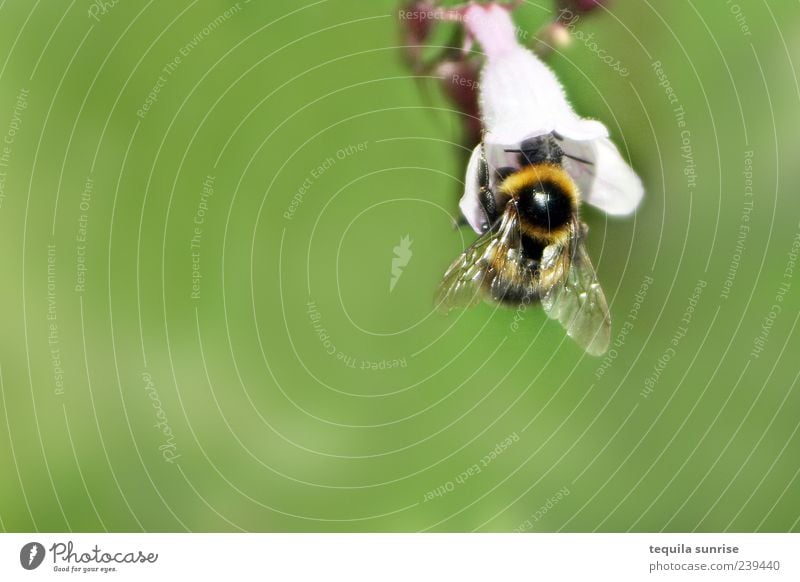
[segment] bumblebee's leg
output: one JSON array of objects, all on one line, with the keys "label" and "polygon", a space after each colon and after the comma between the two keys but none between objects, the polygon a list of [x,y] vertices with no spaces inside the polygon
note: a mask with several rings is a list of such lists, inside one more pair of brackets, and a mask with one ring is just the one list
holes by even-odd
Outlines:
[{"label": "bumblebee's leg", "polygon": [[480,157],[478,177],[479,179],[479,199],[482,207],[487,218],[486,231],[496,222],[499,217],[495,197],[490,187],[490,170],[485,153],[485,147],[482,142],[480,152]]}]

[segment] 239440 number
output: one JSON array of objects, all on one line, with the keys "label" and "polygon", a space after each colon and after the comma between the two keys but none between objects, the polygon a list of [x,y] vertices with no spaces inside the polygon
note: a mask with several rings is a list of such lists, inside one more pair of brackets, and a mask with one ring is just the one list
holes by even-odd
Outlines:
[{"label": "239440 number", "polygon": [[761,561],[748,560],[744,561],[736,561],[736,571],[746,571],[767,570],[780,571],[780,562],[776,560],[772,561]]}]

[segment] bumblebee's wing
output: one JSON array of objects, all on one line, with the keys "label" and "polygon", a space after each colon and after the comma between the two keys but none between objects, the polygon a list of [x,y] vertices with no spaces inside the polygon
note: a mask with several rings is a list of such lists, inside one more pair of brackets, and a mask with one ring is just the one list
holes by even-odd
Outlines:
[{"label": "bumblebee's wing", "polygon": [[492,247],[497,244],[497,232],[488,231],[462,253],[451,265],[445,274],[437,292],[436,303],[440,311],[447,312],[456,307],[468,307],[478,304],[481,300],[480,288],[487,275],[490,261],[487,257],[491,252]]},{"label": "bumblebee's wing", "polygon": [[606,300],[586,250],[580,226],[576,224],[577,233],[573,238],[571,245],[566,246],[554,262],[561,265],[567,275],[542,296],[542,305],[548,316],[559,321],[570,337],[590,354],[596,356],[604,354],[610,345],[611,325],[610,316]]},{"label": "bumblebee's wing", "polygon": [[495,281],[495,275],[500,271],[505,274],[521,271],[521,247],[518,216],[510,204],[505,210],[498,225],[488,231],[462,253],[451,265],[444,276],[437,293],[436,304],[440,310],[446,312],[456,307],[469,307],[477,304],[481,301],[485,283],[490,274]]}]

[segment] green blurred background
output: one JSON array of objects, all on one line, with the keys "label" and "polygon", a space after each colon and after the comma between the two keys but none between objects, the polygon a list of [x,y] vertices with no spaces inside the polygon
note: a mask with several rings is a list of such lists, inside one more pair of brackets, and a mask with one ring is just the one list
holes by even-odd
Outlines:
[{"label": "green blurred background", "polygon": [[[576,25],[585,37],[550,59],[580,113],[603,120],[646,184],[647,196],[635,216],[616,220],[588,207],[589,247],[611,305],[616,343],[606,360],[585,356],[537,307],[520,314],[486,305],[445,316],[433,312],[433,294],[443,270],[475,235],[452,227],[463,172],[458,115],[430,82],[427,97],[402,63],[395,4],[392,0],[115,2],[6,0],[0,3],[0,235],[3,247],[0,352],[0,528],[7,531],[473,531],[800,531],[798,336],[800,273],[790,257],[800,231],[799,101],[800,9],[796,3],[620,0]],[[541,0],[520,7],[517,24],[532,35],[552,14],[552,3]],[[403,237],[411,238],[410,259],[391,289],[393,256]],[[599,59],[594,47],[619,60],[630,73],[625,77]]]}]

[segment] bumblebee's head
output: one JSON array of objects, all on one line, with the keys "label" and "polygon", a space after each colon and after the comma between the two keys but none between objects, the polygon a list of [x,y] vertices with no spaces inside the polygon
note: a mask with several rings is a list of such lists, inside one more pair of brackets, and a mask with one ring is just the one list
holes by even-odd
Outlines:
[{"label": "bumblebee's head", "polygon": [[500,191],[512,199],[516,205],[522,227],[525,232],[541,241],[549,244],[569,234],[569,227],[578,211],[578,198],[576,186],[567,173],[559,166],[548,163],[527,166],[508,176],[500,186]]},{"label": "bumblebee's head", "polygon": [[520,165],[532,165],[544,163],[548,163],[560,165],[565,154],[554,138],[550,135],[546,135],[524,140],[518,149],[505,150],[519,153],[520,160]]}]

